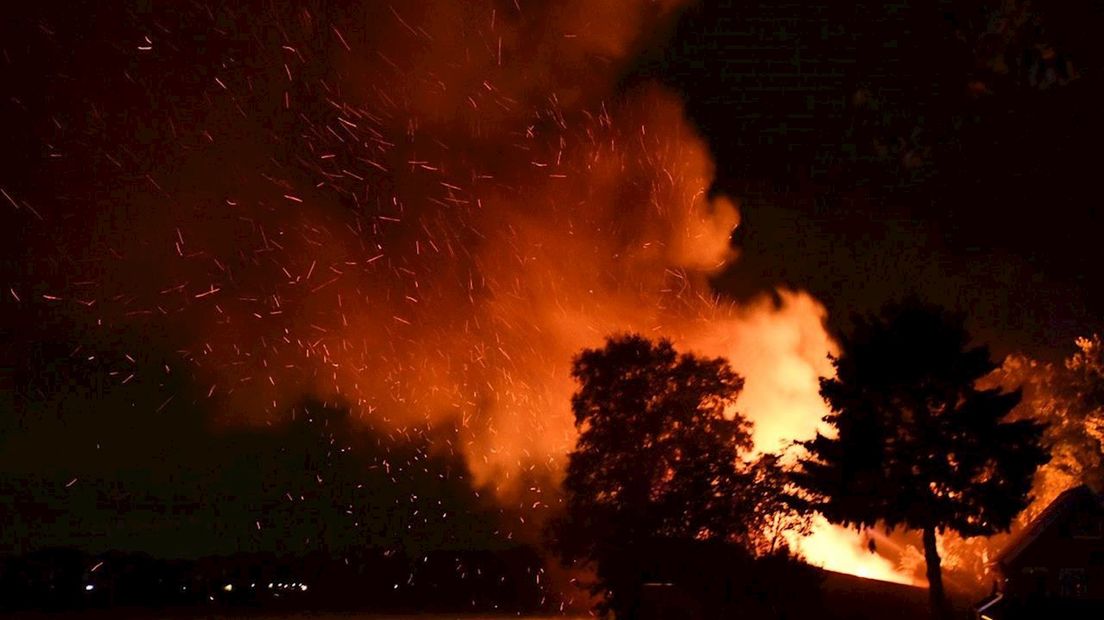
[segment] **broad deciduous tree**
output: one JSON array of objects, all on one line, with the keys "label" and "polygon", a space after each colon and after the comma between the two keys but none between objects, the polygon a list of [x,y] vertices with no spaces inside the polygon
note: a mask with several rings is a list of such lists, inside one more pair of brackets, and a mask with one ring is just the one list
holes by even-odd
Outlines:
[{"label": "broad deciduous tree", "polygon": [[[549,529],[555,546],[566,561],[593,565],[598,579],[593,589],[604,596],[606,609],[616,611],[619,618],[633,615],[642,581],[666,575],[681,555],[672,549],[688,549],[698,544],[736,543],[729,548],[752,563],[755,554],[781,551],[778,539],[768,539],[769,525],[800,518],[777,502],[782,483],[775,459],[744,462],[752,447],[749,423],[733,409],[744,380],[722,359],[679,354],[666,339],[656,343],[637,335],[609,338],[604,348],[583,351],[574,361],[573,374],[580,386],[571,403],[580,435],[575,449],[570,455],[564,484],[566,511]],[[667,568],[655,555],[667,553]]]}]

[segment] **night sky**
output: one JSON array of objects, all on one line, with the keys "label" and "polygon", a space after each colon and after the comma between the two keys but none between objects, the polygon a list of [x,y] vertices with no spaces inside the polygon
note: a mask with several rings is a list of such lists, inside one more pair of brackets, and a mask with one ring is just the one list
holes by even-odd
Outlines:
[{"label": "night sky", "polygon": [[[512,274],[505,264],[526,264],[526,241],[547,233],[548,254],[612,281],[609,291],[633,290],[620,270],[595,265],[609,241],[668,234],[629,205],[655,192],[646,123],[684,105],[686,134],[701,133],[717,169],[712,191],[738,202],[741,222],[730,240],[739,256],[708,276],[713,292],[742,304],[790,290],[806,291],[826,308],[829,331],[845,326],[850,315],[912,293],[966,313],[974,334],[997,351],[1054,360],[1070,353],[1074,337],[1098,331],[1102,309],[1098,169],[1104,89],[1103,9],[1095,3],[960,2],[824,3],[763,2],[595,3],[592,15],[530,0],[488,1],[445,10],[446,3],[273,3],[35,2],[5,7],[0,32],[2,351],[0,355],[0,507],[5,519],[0,549],[13,552],[54,545],[192,556],[241,550],[357,546],[494,547],[525,535],[514,509],[556,504],[548,485],[511,482],[522,493],[497,503],[487,481],[508,475],[491,456],[487,470],[467,471],[494,447],[485,438],[527,434],[526,428],[467,434],[467,409],[425,417],[409,412],[468,403],[481,424],[482,400],[509,393],[512,407],[539,408],[547,395],[515,397],[570,360],[540,341],[548,331],[516,327],[531,319],[522,292],[537,286],[575,288],[575,280]],[[578,169],[605,141],[644,146],[627,148],[628,186],[550,185],[532,175],[560,156]],[[541,482],[555,475],[526,450],[508,476]],[[462,357],[450,333],[474,334],[493,353]],[[595,238],[595,254],[563,255],[577,227]],[[586,199],[614,206],[559,227]],[[575,34],[577,25],[612,29],[608,37]],[[443,376],[460,386],[455,393],[428,388]],[[470,303],[479,311],[455,316],[451,308]],[[651,99],[655,82],[676,94]]]},{"label": "night sky", "polygon": [[719,163],[718,187],[743,198],[746,227],[737,237],[744,256],[718,280],[718,288],[738,294],[783,283],[810,290],[828,306],[834,319],[845,321],[852,310],[868,311],[888,297],[915,293],[967,313],[977,334],[1000,351],[1023,350],[1042,356],[1068,352],[1073,337],[1098,329],[1102,306],[1099,255],[1094,250],[1099,218],[1094,158],[1101,132],[1099,69],[1103,50],[1093,34],[1104,13],[1094,2],[1065,5],[968,1],[929,3],[813,3],[799,11],[785,3],[709,2],[685,17],[671,45],[650,66],[684,91],[691,116],[702,126]]}]

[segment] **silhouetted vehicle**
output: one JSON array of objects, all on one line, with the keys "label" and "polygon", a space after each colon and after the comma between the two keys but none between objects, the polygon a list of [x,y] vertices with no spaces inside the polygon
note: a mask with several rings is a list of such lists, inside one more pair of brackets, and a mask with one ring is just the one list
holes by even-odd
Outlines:
[{"label": "silhouetted vehicle", "polygon": [[1064,492],[1005,547],[994,562],[1001,576],[996,591],[976,606],[977,617],[981,620],[1005,620],[1019,618],[1064,617],[1104,618],[1104,496],[1083,485]]}]

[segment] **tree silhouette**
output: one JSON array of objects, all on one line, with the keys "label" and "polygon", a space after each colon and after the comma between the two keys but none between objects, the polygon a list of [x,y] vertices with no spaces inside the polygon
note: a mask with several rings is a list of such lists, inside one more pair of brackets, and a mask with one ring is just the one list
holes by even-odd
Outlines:
[{"label": "tree silhouette", "polygon": [[821,394],[833,410],[824,420],[834,428],[835,436],[819,435],[803,444],[809,455],[800,462],[797,479],[816,499],[816,506],[830,521],[863,530],[881,522],[890,530],[900,527],[922,532],[933,615],[943,616],[949,613],[943,589],[936,534],[950,529],[966,537],[991,534],[1008,529],[1015,516],[1028,505],[1032,479],[1038,467],[1050,458],[1041,443],[1042,425],[1030,420],[1004,421],[1021,397],[1019,391],[978,390],[975,383],[996,368],[985,346],[971,347],[961,317],[915,300],[886,305],[879,316],[857,317],[852,332],[841,339],[841,354],[833,359],[837,377],[821,379]]},{"label": "tree silhouette", "polygon": [[1076,339],[1077,352],[1065,360],[1063,370],[1055,382],[1054,406],[1047,417],[1060,433],[1055,433],[1055,442],[1062,442],[1077,459],[1082,481],[1099,486],[1104,484],[1104,342],[1097,333],[1090,336]]},{"label": "tree silhouette", "polygon": [[1003,386],[1022,385],[1024,398],[1016,413],[1023,417],[1030,416],[1047,423],[1046,439],[1051,451],[1052,459],[1036,478],[1036,507],[1040,508],[1066,489],[1083,483],[1095,488],[1104,487],[1104,342],[1098,334],[1075,339],[1075,352],[1061,362],[1053,363],[1036,360],[1022,354],[1010,355],[990,383]]},{"label": "tree silhouette", "polygon": [[794,499],[794,488],[792,467],[783,466],[780,455],[767,453],[748,464],[746,483],[736,492],[740,493],[737,505],[741,512],[739,516],[746,525],[748,534],[743,542],[755,556],[763,557],[790,554],[789,541],[792,536],[803,537],[812,532],[812,516],[809,510]]},{"label": "tree silhouette", "polygon": [[[1073,354],[1060,361],[1052,362],[1036,359],[1022,353],[1011,354],[1002,362],[1002,366],[981,385],[1001,386],[1007,389],[1020,386],[1024,398],[1011,415],[1011,419],[1032,418],[1047,424],[1043,439],[1051,454],[1051,460],[1036,473],[1032,489],[1033,501],[1014,521],[1013,530],[1025,527],[1064,491],[1084,483],[1094,489],[1104,487],[1104,344],[1098,334],[1075,338]],[[1009,542],[1006,536],[965,540],[953,535],[940,541],[945,554],[955,556],[955,572],[967,577],[985,574],[989,558],[994,556]]]},{"label": "tree silhouette", "polygon": [[580,434],[576,448],[570,455],[564,487],[567,511],[551,527],[552,542],[567,562],[594,563],[597,576],[593,591],[605,595],[604,611],[614,610],[619,618],[633,616],[641,582],[658,576],[647,572],[659,550],[694,541],[737,542],[747,558],[760,546],[762,520],[756,511],[760,498],[746,488],[758,479],[778,480],[766,471],[776,463],[767,460],[752,468],[741,459],[751,449],[750,424],[732,409],[744,381],[722,358],[709,359],[676,352],[666,339],[655,343],[636,334],[610,338],[603,349],[584,350],[574,361],[573,375],[580,385],[571,402]]}]

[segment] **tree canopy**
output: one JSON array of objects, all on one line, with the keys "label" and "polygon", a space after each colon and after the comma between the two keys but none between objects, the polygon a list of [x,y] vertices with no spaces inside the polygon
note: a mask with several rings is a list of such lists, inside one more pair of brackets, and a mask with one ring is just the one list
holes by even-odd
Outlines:
[{"label": "tree canopy", "polygon": [[962,317],[916,300],[888,304],[878,316],[856,317],[852,331],[840,339],[841,353],[832,359],[837,376],[821,379],[821,393],[832,410],[825,420],[833,431],[803,443],[809,454],[801,462],[797,479],[816,499],[817,508],[832,522],[863,529],[881,523],[888,527],[922,531],[933,605],[942,606],[943,596],[935,534],[950,529],[966,537],[991,534],[1008,529],[1016,515],[1029,504],[1033,475],[1049,457],[1041,441],[1043,426],[1031,420],[1005,420],[1021,398],[1019,391],[1005,392],[999,388],[979,389],[976,383],[996,368],[986,347],[972,345]]},{"label": "tree canopy", "polygon": [[597,582],[593,588],[620,617],[632,615],[642,581],[668,578],[670,566],[686,553],[673,551],[701,544],[731,544],[731,553],[747,559],[741,566],[751,567],[755,554],[784,551],[768,526],[792,515],[769,492],[781,484],[774,458],[745,463],[752,447],[749,423],[733,409],[744,381],[725,360],[677,353],[669,341],[653,342],[636,334],[609,338],[603,348],[583,350],[574,361],[573,375],[580,385],[571,402],[580,436],[568,463],[564,486],[566,511],[550,530],[554,544],[567,562],[590,564],[596,568]]},{"label": "tree canopy", "polygon": [[744,382],[725,361],[678,354],[669,341],[652,342],[637,335],[610,339],[604,349],[583,351],[574,362],[573,375],[581,386],[571,401],[576,423],[581,432],[575,449],[570,455],[564,487],[572,513],[585,517],[594,531],[604,532],[603,539],[615,537],[630,541],[657,536],[677,538],[725,538],[731,536],[730,506],[741,455],[751,448],[750,426],[741,415],[725,416],[732,408]]}]

